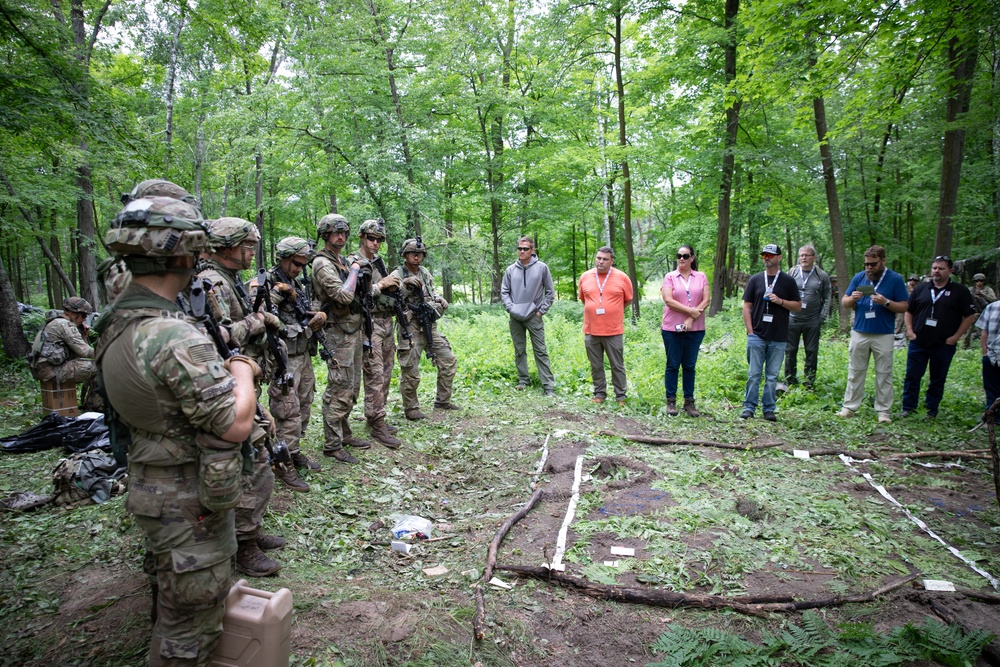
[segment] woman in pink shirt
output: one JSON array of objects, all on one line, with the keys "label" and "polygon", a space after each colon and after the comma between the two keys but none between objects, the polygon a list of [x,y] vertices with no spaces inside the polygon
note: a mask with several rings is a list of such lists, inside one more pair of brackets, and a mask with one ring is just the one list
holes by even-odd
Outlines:
[{"label": "woman in pink shirt", "polygon": [[684,244],[677,251],[677,269],[665,275],[661,288],[661,295],[665,304],[662,321],[661,331],[666,355],[665,385],[668,415],[677,416],[676,396],[678,377],[678,369],[682,369],[682,380],[684,400],[683,410],[691,417],[699,417],[694,400],[695,368],[700,346],[705,334],[705,310],[710,302],[711,292],[705,273],[697,271],[698,261],[692,246]]}]

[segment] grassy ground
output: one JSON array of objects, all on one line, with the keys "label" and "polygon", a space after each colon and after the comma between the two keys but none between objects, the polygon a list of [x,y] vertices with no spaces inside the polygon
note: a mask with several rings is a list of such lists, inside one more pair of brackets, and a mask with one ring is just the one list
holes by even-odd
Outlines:
[{"label": "grassy ground", "polygon": [[[966,459],[964,468],[924,468],[911,461],[886,461],[887,453],[986,448],[986,430],[970,434],[983,402],[977,350],[958,351],[938,420],[903,419],[879,428],[869,402],[852,421],[835,418],[846,380],[846,338],[825,330],[816,392],[794,389],[779,401],[779,423],[737,420],[746,372],[745,349],[737,302],[711,321],[698,367],[697,398],[706,419],[668,418],[663,414],[663,352],[658,325],[661,306],[645,302],[642,322],[626,329],[626,357],[631,399],[625,408],[590,403],[590,380],[576,304],[559,302],[546,320],[549,351],[558,384],[556,399],[543,398],[539,386],[518,393],[505,317],[494,308],[454,307],[442,325],[460,360],[454,400],[467,409],[413,424],[402,419],[397,393],[392,393],[389,421],[401,426],[404,448],[394,452],[376,446],[351,468],[323,459],[324,471],[310,475],[311,493],[293,494],[278,486],[264,525],[290,542],[276,557],[285,565],[277,577],[251,582],[262,589],[290,588],[295,600],[292,646],[294,665],[601,665],[668,661],[663,664],[732,664],[732,658],[707,658],[725,637],[740,636],[788,664],[816,664],[850,649],[843,627],[873,646],[887,647],[894,629],[912,622],[925,645],[946,636],[923,624],[936,617],[923,592],[907,588],[869,603],[832,607],[811,618],[795,614],[752,618],[726,611],[675,610],[597,601],[553,586],[498,573],[514,590],[486,592],[489,638],[478,643],[471,640],[472,583],[483,571],[486,546],[502,521],[524,503],[547,436],[551,454],[542,482],[548,493],[503,543],[499,563],[537,565],[551,555],[568,498],[574,459],[583,454],[589,472],[605,461],[607,473],[584,482],[567,549],[567,572],[594,582],[723,595],[788,594],[804,600],[870,590],[913,570],[966,588],[992,590],[985,581],[878,495],[860,475],[867,472],[946,541],[994,576],[1000,575],[1000,518],[986,461]],[[0,665],[142,665],[148,639],[148,593],[140,572],[142,541],[118,498],[101,507],[0,514]],[[746,444],[782,443],[790,448],[876,451],[881,461],[848,467],[835,457],[796,459],[778,448],[749,452],[682,446],[639,446],[602,431]],[[21,432],[40,418],[37,390],[22,366],[7,363],[0,372],[0,436]],[[46,491],[60,451],[0,457],[0,491]],[[448,539],[419,545],[409,557],[387,551],[388,530],[368,527],[399,512],[433,519]],[[962,664],[961,632],[941,640],[948,656],[897,647],[877,650],[881,663],[854,656],[850,664]],[[819,622],[833,633],[819,649],[802,639],[793,659],[767,642],[774,633],[805,637]],[[684,640],[704,653],[681,659],[668,640],[686,628],[697,634]],[[611,544],[634,546],[638,556],[606,568]],[[968,627],[991,627],[988,610],[963,606]],[[322,445],[316,410],[303,448],[315,455]],[[433,400],[433,369],[425,365],[420,399],[427,409]],[[906,352],[897,350],[896,378],[897,411]],[[447,574],[429,578],[422,569],[444,564]],[[741,514],[738,503],[758,510]]]}]

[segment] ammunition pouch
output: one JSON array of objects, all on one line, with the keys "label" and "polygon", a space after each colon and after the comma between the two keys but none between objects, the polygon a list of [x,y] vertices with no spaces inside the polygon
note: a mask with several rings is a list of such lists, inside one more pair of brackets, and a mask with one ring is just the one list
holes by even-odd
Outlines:
[{"label": "ammunition pouch", "polygon": [[223,511],[236,507],[240,502],[242,495],[241,479],[243,468],[243,456],[239,448],[234,448],[234,444],[203,432],[196,437],[199,454],[198,476],[199,482],[199,501],[207,509],[214,511]]}]

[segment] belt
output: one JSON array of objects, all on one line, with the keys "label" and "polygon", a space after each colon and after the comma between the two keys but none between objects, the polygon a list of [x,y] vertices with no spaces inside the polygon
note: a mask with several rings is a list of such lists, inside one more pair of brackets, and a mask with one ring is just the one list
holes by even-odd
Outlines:
[{"label": "belt", "polygon": [[198,476],[198,465],[195,461],[182,464],[169,466],[156,466],[136,463],[131,465],[132,476],[137,479],[161,479],[194,478]]}]

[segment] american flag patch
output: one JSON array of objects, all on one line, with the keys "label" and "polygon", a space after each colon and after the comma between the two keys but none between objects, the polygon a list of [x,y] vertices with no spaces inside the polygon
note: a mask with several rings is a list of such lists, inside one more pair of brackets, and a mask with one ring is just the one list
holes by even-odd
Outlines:
[{"label": "american flag patch", "polygon": [[214,346],[210,343],[204,343],[191,346],[189,349],[192,360],[197,363],[205,363],[213,360],[216,356]]}]

